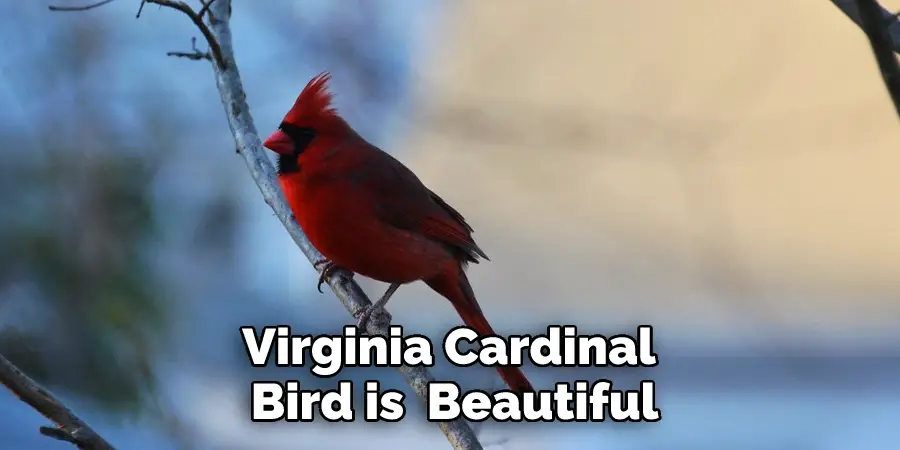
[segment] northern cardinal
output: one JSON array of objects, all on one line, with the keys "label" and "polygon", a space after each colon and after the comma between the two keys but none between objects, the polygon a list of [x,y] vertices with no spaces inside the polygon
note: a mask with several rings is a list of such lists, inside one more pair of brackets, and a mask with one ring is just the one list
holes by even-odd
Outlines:
[{"label": "northern cardinal", "polygon": [[[465,273],[466,264],[489,259],[473,240],[471,228],[461,214],[425,186],[413,172],[396,159],[368,142],[352,129],[331,105],[332,96],[328,90],[329,73],[325,72],[310,80],[276,130],[262,145],[277,153],[278,180],[296,219],[310,241],[325,256],[319,285],[339,267],[391,285],[386,293],[359,316],[358,326],[363,329],[374,311],[385,306],[392,295],[401,285],[422,280],[432,289],[450,301],[465,324],[483,336],[496,334],[483,314]],[[497,370],[506,384],[515,392],[533,391],[532,386],[519,368],[498,366]]]}]

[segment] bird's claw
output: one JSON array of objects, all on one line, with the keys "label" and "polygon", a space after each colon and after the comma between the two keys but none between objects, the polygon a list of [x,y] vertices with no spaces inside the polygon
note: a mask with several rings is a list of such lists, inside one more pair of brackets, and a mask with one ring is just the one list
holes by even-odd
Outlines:
[{"label": "bird's claw", "polygon": [[331,261],[326,259],[316,261],[313,265],[316,269],[321,271],[317,284],[317,290],[321,293],[323,293],[322,286],[326,282],[327,278],[331,276],[334,272],[341,269],[341,268]]},{"label": "bird's claw", "polygon": [[357,328],[360,330],[365,330],[373,315],[380,310],[388,314],[384,309],[383,306],[378,306],[373,304],[361,310],[357,314],[358,318],[357,323]]},{"label": "bird's claw", "polygon": [[386,315],[390,324],[391,316],[385,309],[385,307],[392,296],[401,285],[397,283],[395,283],[390,285],[385,293],[380,299],[357,312],[354,316],[359,316],[357,324],[357,329],[364,330],[373,314],[380,311]]}]

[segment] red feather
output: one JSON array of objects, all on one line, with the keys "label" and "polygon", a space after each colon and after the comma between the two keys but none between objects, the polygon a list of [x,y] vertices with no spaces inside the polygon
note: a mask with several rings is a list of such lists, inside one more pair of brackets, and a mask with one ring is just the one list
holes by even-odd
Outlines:
[{"label": "red feather", "polygon": [[[300,94],[281,127],[266,141],[269,148],[279,153],[279,180],[297,221],[313,245],[333,263],[358,274],[391,284],[404,284],[420,280],[449,300],[465,323],[482,335],[495,334],[483,313],[463,269],[467,263],[488,258],[471,237],[473,230],[460,213],[423,184],[415,174],[395,158],[364,140],[331,108],[331,96],[327,88],[329,73],[323,73],[312,79]],[[532,390],[531,385],[518,367],[497,367],[501,377],[516,392]]]},{"label": "red feather", "polygon": [[332,75],[328,72],[324,72],[311,79],[298,96],[293,106],[285,116],[283,121],[296,124],[311,121],[315,121],[320,117],[336,116],[336,110],[331,107],[332,99],[332,95],[327,88]]}]

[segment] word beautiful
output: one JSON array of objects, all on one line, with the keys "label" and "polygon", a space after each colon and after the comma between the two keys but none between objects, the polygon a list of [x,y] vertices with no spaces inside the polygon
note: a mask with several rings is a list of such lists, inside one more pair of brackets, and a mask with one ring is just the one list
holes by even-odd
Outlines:
[{"label": "word beautiful", "polygon": [[[628,391],[613,390],[610,380],[574,381],[574,389],[568,383],[557,383],[554,389],[518,395],[506,389],[492,393],[476,390],[463,393],[455,382],[433,382],[428,385],[428,420],[447,421],[462,417],[476,421],[492,418],[498,421],[606,421],[606,409],[612,421],[658,421],[661,413],[655,406],[655,386],[653,381],[642,381],[638,390]],[[636,337],[627,336],[578,335],[575,326],[548,326],[546,335],[480,336],[472,328],[456,327],[443,338],[442,349],[445,357],[456,366],[466,367],[478,364],[489,367],[497,365],[522,366],[526,360],[538,367],[650,367],[658,365],[658,358],[652,349],[652,326],[638,326]],[[391,326],[389,336],[358,336],[356,326],[345,326],[342,335],[291,335],[289,326],[271,326],[260,329],[247,326],[240,329],[247,354],[254,368],[266,366],[275,354],[275,365],[281,367],[298,367],[311,365],[311,372],[321,378],[334,377],[345,367],[372,366],[378,367],[419,366],[432,367],[435,363],[432,341],[421,335],[403,335],[401,326]],[[251,388],[253,421],[311,421],[318,415],[328,421],[356,421],[352,382],[342,380],[334,391],[302,390],[298,381],[255,381]],[[405,416],[404,393],[394,390],[381,391],[377,381],[366,381],[364,400],[366,421],[398,421]],[[478,348],[467,348],[476,343]]]}]

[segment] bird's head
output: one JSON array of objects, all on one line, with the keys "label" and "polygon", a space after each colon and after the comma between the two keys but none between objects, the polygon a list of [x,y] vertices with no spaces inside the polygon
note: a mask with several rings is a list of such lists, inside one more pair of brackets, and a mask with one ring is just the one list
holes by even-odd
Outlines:
[{"label": "bird's head", "polygon": [[328,89],[328,82],[332,76],[327,72],[323,72],[311,79],[299,95],[292,107],[284,117],[277,130],[264,141],[263,146],[268,149],[279,154],[279,160],[296,159],[300,157],[317,136],[335,132],[346,127],[346,123],[340,117],[331,105],[332,96]]}]

